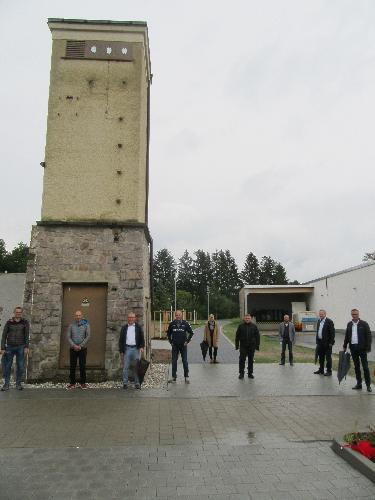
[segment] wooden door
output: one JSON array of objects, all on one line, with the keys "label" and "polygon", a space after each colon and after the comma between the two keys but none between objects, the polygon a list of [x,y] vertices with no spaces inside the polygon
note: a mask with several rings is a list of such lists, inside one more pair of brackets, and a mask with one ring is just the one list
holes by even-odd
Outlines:
[{"label": "wooden door", "polygon": [[62,329],[61,333],[60,352],[60,368],[65,368],[69,367],[69,344],[67,338],[67,331],[68,327],[74,320],[74,315],[77,310],[81,310],[84,318],[89,322],[91,332],[91,336],[87,346],[87,368],[93,368],[100,369],[104,368],[106,337],[106,332],[107,290],[107,285],[97,284],[64,284],[63,293]]}]

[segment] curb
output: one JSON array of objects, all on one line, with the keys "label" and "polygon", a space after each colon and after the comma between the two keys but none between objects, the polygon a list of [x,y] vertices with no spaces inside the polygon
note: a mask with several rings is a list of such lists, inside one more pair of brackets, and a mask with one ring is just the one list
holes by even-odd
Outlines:
[{"label": "curb", "polygon": [[355,469],[359,472],[365,476],[371,481],[375,484],[375,463],[368,459],[364,456],[348,447],[342,447],[348,444],[339,439],[333,439],[331,449],[348,463]]}]

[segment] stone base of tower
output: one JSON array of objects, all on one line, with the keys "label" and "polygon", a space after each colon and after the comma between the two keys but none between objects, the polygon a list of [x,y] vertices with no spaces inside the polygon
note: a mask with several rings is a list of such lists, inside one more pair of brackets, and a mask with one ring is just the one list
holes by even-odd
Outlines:
[{"label": "stone base of tower", "polygon": [[137,321],[144,327],[146,344],[145,355],[150,358],[151,293],[150,288],[150,239],[147,227],[143,226],[49,223],[38,223],[32,230],[29,260],[27,269],[24,300],[24,314],[30,320],[31,336],[27,375],[28,380],[68,380],[69,350],[67,339],[67,325],[72,322],[75,310],[81,310],[90,323],[92,334],[87,350],[87,381],[115,379],[121,376],[120,360],[118,343],[121,326],[126,322],[128,312],[133,311],[137,316]]}]

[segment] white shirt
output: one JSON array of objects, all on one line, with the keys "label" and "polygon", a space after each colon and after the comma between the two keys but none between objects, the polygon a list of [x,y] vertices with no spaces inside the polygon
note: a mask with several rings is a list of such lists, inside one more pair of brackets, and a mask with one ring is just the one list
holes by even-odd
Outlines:
[{"label": "white shirt", "polygon": [[324,325],[326,317],[324,317],[321,321],[319,327],[318,334],[318,338],[321,339],[322,339],[322,332]]},{"label": "white shirt", "polygon": [[136,345],[135,332],[135,324],[131,325],[128,325],[126,341],[126,345],[131,345],[129,346]]},{"label": "white shirt", "polygon": [[352,329],[351,344],[358,344],[358,333],[357,329],[358,321],[356,324],[353,320],[352,325]]}]

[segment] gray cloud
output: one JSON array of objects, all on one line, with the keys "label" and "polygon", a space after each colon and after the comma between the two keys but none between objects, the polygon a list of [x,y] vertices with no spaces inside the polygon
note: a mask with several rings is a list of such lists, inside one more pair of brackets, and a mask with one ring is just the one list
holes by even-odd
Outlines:
[{"label": "gray cloud", "polygon": [[141,1],[74,2],[70,0],[52,2],[19,0],[15,2],[0,2],[0,22],[1,62],[6,71],[2,73],[1,157],[0,213],[0,235],[11,247],[20,240],[28,241],[31,224],[40,217],[42,173],[39,162],[43,159],[47,108],[51,42],[46,17],[105,18],[147,20],[149,25],[152,66],[155,77],[151,96],[150,221],[156,249],[168,246],[178,257],[183,250],[229,248],[241,265],[249,250],[259,255],[272,255],[287,267],[289,278],[303,280],[359,263],[364,253],[375,248],[373,217],[375,198],[372,194],[375,179],[373,133],[375,70],[375,4],[370,1],[239,1],[231,3],[209,0],[205,2]]}]

